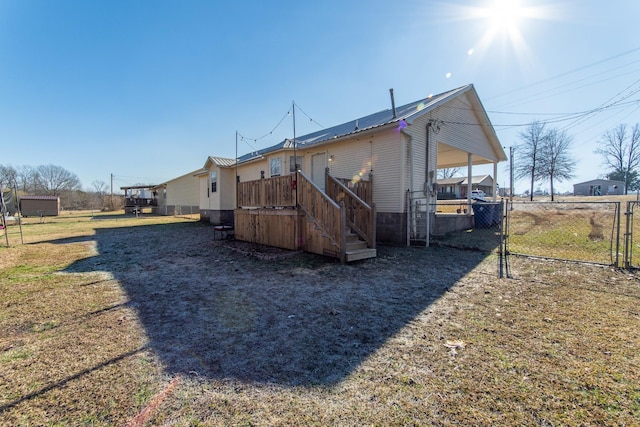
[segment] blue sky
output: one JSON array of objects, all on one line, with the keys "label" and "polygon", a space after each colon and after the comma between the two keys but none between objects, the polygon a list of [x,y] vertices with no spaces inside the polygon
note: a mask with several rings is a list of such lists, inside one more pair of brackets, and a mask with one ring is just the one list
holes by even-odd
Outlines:
[{"label": "blue sky", "polygon": [[[473,82],[505,148],[518,143],[518,135],[531,120],[544,120],[573,137],[577,178],[559,185],[560,190],[571,189],[571,184],[605,175],[602,159],[593,153],[603,132],[621,123],[640,123],[640,41],[637,33],[640,2],[625,0],[597,0],[511,1],[520,7],[502,19],[492,0],[304,1],[168,1],[0,0],[0,164],[13,166],[55,164],[77,174],[85,189],[91,189],[93,180],[108,182],[114,174],[114,187],[144,183],[159,183],[201,168],[209,155],[235,158],[235,131],[247,137],[238,146],[239,154],[272,145],[292,135],[292,120],[288,117],[269,135],[295,102],[306,114],[296,114],[298,136],[390,107],[388,88],[394,88],[397,106]],[[499,184],[508,186],[508,166],[499,166]],[[515,186],[522,192],[527,183]]]}]

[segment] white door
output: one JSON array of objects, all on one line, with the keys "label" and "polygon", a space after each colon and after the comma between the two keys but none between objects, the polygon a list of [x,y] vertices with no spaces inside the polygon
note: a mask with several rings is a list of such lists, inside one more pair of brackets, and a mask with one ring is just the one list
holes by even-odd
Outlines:
[{"label": "white door", "polygon": [[311,177],[313,182],[325,192],[325,169],[327,165],[326,153],[320,153],[318,154],[314,154],[312,157]]}]

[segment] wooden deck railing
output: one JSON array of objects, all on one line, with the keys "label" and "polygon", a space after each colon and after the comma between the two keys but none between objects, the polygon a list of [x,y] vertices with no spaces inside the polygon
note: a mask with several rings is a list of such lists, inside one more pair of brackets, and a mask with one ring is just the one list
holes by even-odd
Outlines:
[{"label": "wooden deck railing", "polygon": [[330,198],[308,177],[303,172],[297,171],[297,193],[298,205],[315,224],[322,229],[324,235],[336,246],[340,249],[340,259],[344,262],[346,251],[345,229],[346,223],[346,210],[343,203],[340,205]]},{"label": "wooden deck railing", "polygon": [[346,237],[348,230],[352,230],[364,240],[369,248],[376,248],[376,214],[375,205],[367,202],[364,198],[371,200],[371,181],[362,181],[352,184],[344,183],[349,180],[336,178],[326,173],[325,182],[326,191],[322,191],[309,177],[299,170],[296,174],[238,183],[238,207],[295,207],[297,198],[297,204],[330,242],[339,249],[339,257],[343,263],[346,258]]},{"label": "wooden deck railing", "polygon": [[372,205],[373,198],[372,193],[372,176],[373,175],[369,174],[369,180],[357,180],[345,178],[334,178],[337,180],[348,188],[367,204]]},{"label": "wooden deck railing", "polygon": [[[331,199],[344,202],[346,221],[346,225],[358,234],[367,244],[369,248],[376,248],[376,214],[375,205],[369,205],[355,193],[338,179],[326,173],[326,193]],[[360,188],[364,189],[365,185]]]},{"label": "wooden deck railing", "polygon": [[293,190],[293,185],[294,175],[284,175],[284,176],[265,178],[258,180],[242,182],[238,183],[238,207],[295,207],[295,193]]}]

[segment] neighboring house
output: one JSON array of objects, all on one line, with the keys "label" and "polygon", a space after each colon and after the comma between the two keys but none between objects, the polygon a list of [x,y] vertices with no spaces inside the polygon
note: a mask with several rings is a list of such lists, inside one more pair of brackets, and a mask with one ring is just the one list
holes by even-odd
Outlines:
[{"label": "neighboring house", "polygon": [[21,215],[26,217],[31,216],[58,216],[60,212],[60,198],[57,196],[35,196],[25,195],[20,198],[19,204]]},{"label": "neighboring house", "polygon": [[124,209],[125,213],[134,213],[136,214],[145,212],[148,213],[157,213],[157,192],[153,190],[157,185],[136,185],[134,186],[124,186],[119,188],[124,191]]},{"label": "neighboring house", "polygon": [[197,170],[173,179],[153,187],[151,189],[157,204],[157,213],[161,215],[174,215],[198,213],[200,209],[200,197],[199,178],[196,174],[201,171]]},{"label": "neighboring house", "polygon": [[[467,167],[470,179],[473,166],[479,164],[494,164],[494,177],[497,173],[497,163],[506,160],[505,154],[473,85],[467,85],[438,95],[432,96],[395,108],[392,95],[392,108],[303,136],[296,137],[295,141],[288,139],[276,145],[239,157],[236,165],[231,162],[216,162],[215,158],[208,159],[202,174],[217,172],[217,192],[235,195],[233,180],[235,168],[241,192],[241,200],[234,202],[242,208],[291,208],[304,211],[307,221],[301,224],[313,224],[316,229],[331,228],[333,224],[322,224],[319,218],[310,218],[309,210],[329,196],[326,183],[331,181],[324,175],[326,169],[331,177],[348,185],[338,190],[337,199],[344,197],[349,188],[359,191],[371,191],[370,200],[375,205],[376,217],[373,234],[378,241],[393,243],[407,243],[407,197],[435,198],[435,173],[438,168]],[[236,238],[243,238],[243,232],[254,236],[274,226],[259,226],[254,213],[251,221],[245,223],[250,230],[240,230],[237,222],[240,215],[247,215],[240,210],[235,211]],[[301,205],[308,202],[309,193],[300,194],[300,187],[308,177],[320,194],[312,207]],[[290,232],[295,248],[306,248],[312,235]],[[269,199],[264,197],[259,183],[270,178],[277,184],[269,191],[280,195]],[[218,201],[210,201],[209,210],[224,210],[223,197]],[[330,253],[328,247],[315,242],[315,252]],[[265,215],[287,216],[291,211],[266,211]],[[278,206],[273,200],[286,200],[283,206]],[[304,229],[306,225],[298,227],[293,219],[291,227]],[[295,177],[295,169],[300,169],[303,175]],[[201,207],[205,192],[201,184]],[[279,227],[286,222],[283,218],[278,218]],[[334,200],[328,205],[337,206],[340,200]],[[224,170],[230,172],[230,180],[226,178]],[[260,202],[251,192],[264,198]],[[288,196],[287,193],[295,192],[296,197]],[[487,193],[496,194],[494,187]],[[467,195],[472,189],[469,182]]]},{"label": "neighboring house", "polygon": [[232,226],[234,223],[234,210],[236,207],[236,199],[235,170],[236,160],[219,157],[208,157],[202,169],[193,175],[199,180],[199,205],[201,221],[205,221],[215,225],[225,225]]},{"label": "neighboring house", "polygon": [[574,195],[579,196],[624,195],[625,193],[625,183],[621,181],[608,180],[602,179],[597,179],[575,184],[574,185]]},{"label": "neighboring house", "polygon": [[[437,180],[438,192],[438,199],[463,199],[467,198],[469,181],[468,177],[453,177],[455,178],[439,179]],[[482,175],[478,176],[472,176],[471,181],[472,190],[482,190],[489,197],[493,197],[494,191],[494,179],[489,175]]]}]

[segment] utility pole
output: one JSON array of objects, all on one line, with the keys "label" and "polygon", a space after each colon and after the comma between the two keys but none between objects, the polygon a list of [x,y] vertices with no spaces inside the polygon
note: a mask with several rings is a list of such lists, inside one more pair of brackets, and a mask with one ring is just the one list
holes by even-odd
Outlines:
[{"label": "utility pole", "polygon": [[295,101],[292,101],[292,107],[293,129],[293,146],[294,154],[295,176],[295,203],[297,209],[298,203],[298,189],[297,185],[298,177],[297,151],[296,146],[296,129],[295,106]]},{"label": "utility pole", "polygon": [[509,157],[510,161],[510,201],[513,202],[514,183],[513,174],[513,167],[514,147],[512,146],[509,147],[510,153]]},{"label": "utility pole", "polygon": [[110,176],[111,189],[110,194],[110,209],[113,209],[113,173],[111,173]]}]

